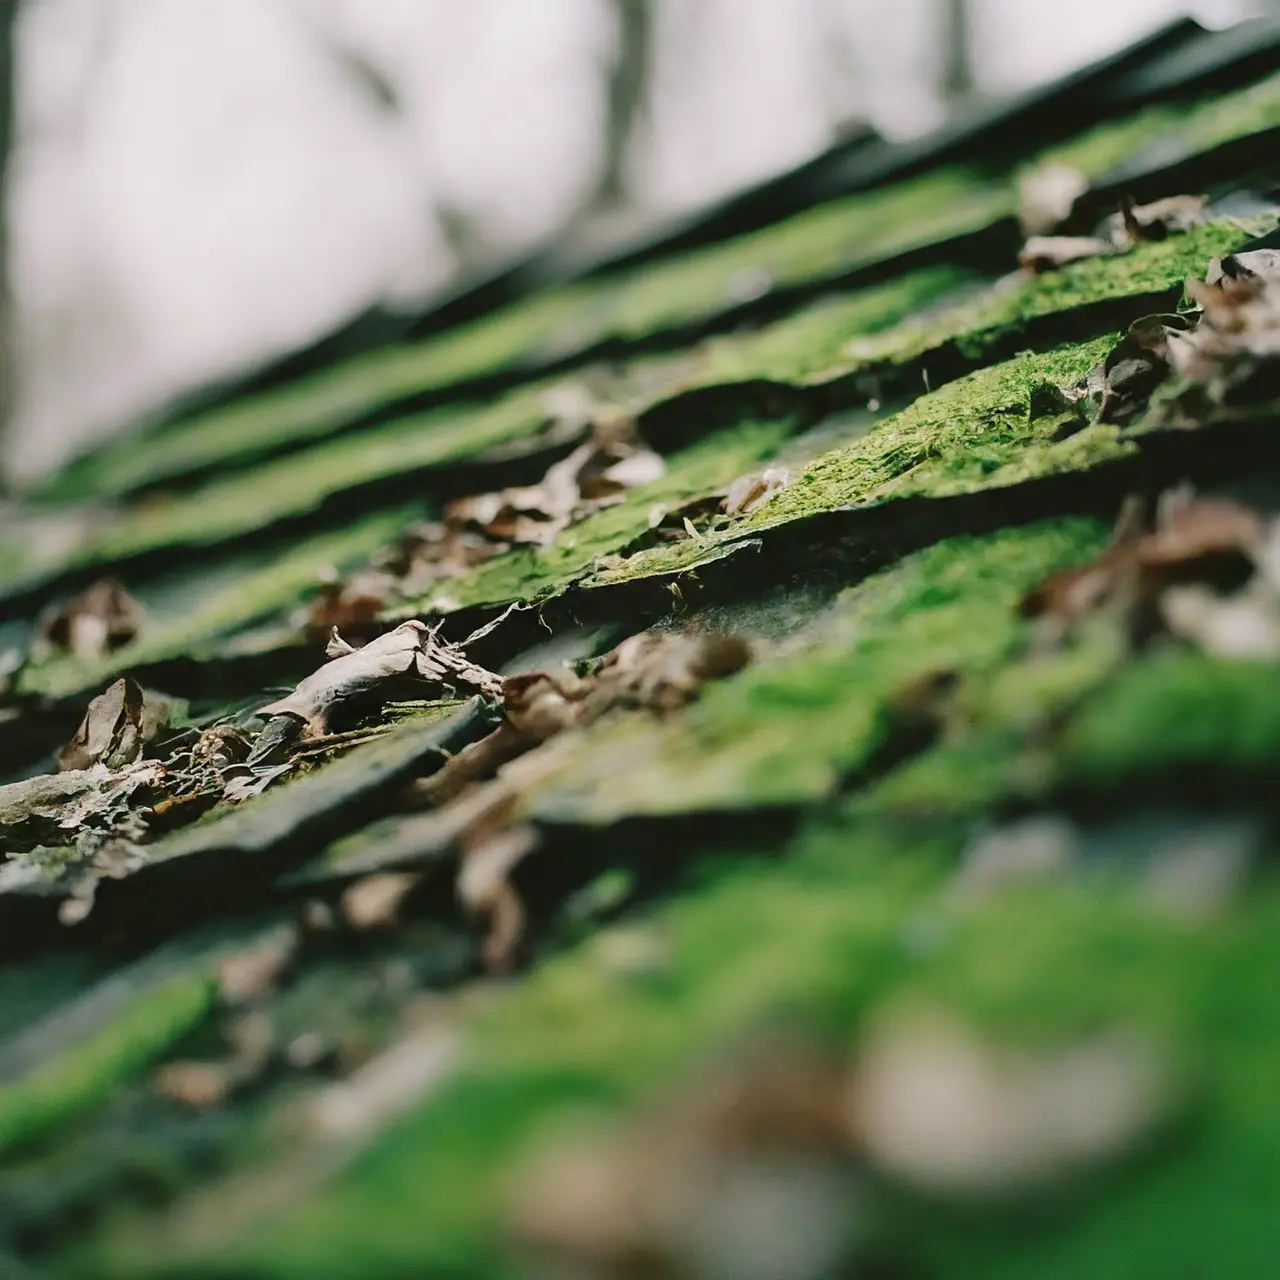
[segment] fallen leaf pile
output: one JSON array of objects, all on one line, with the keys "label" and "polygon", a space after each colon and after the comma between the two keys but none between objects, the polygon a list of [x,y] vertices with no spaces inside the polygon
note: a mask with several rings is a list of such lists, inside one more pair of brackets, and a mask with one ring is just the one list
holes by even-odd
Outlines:
[{"label": "fallen leaf pile", "polygon": [[568,526],[624,498],[628,490],[663,477],[665,461],[639,439],[633,419],[618,411],[596,411],[590,438],[548,469],[539,483],[456,499],[445,507],[442,521],[418,523],[408,528],[394,547],[351,576],[326,583],[312,605],[307,624],[312,635],[325,635],[334,627],[350,632],[362,632],[390,600],[414,596],[434,583],[453,577],[515,546],[547,546]]},{"label": "fallen leaf pile", "polygon": [[1187,281],[1186,290],[1196,310],[1147,316],[1135,321],[1102,363],[1077,382],[1058,390],[1063,408],[1070,407],[1084,420],[1127,426],[1196,428],[1238,413],[1253,413],[1280,398],[1280,251],[1260,249],[1211,260],[1206,281]]},{"label": "fallen leaf pile", "polygon": [[1267,249],[1228,257],[1212,264],[1205,282],[1189,282],[1188,291],[1201,310],[1198,324],[1170,341],[1168,354],[1173,373],[1182,385],[1164,416],[1173,425],[1199,425],[1222,408],[1273,402],[1280,393],[1280,255]]},{"label": "fallen leaf pile", "polygon": [[1200,498],[1186,487],[1165,492],[1158,505],[1153,529],[1146,526],[1141,502],[1131,499],[1122,510],[1108,548],[1091,564],[1051,575],[1022,600],[1022,615],[1038,620],[1041,643],[1058,644],[1091,614],[1105,610],[1120,618],[1133,642],[1144,645],[1163,630],[1223,657],[1280,657],[1280,522],[1230,498]]}]

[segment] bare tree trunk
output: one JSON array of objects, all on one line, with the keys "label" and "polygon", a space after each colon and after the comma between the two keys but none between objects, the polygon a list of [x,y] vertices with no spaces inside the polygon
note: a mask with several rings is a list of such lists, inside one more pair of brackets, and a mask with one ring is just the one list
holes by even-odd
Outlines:
[{"label": "bare tree trunk", "polygon": [[970,96],[974,87],[972,66],[971,25],[968,0],[941,0],[943,62],[941,70],[941,88],[943,100],[950,104],[962,102]]},{"label": "bare tree trunk", "polygon": [[612,0],[617,22],[618,39],[616,56],[608,78],[605,129],[605,151],[600,180],[592,203],[598,208],[612,208],[622,204],[625,192],[625,164],[636,122],[642,109],[650,71],[653,49],[653,23],[652,0]]}]

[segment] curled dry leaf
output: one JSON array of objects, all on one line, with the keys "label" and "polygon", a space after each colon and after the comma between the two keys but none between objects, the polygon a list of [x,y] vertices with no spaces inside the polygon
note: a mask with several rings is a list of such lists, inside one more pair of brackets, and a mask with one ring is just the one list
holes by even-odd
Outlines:
[{"label": "curled dry leaf", "polygon": [[105,579],[89,587],[84,593],[43,616],[39,624],[39,636],[51,647],[69,652],[82,661],[93,661],[135,639],[144,621],[144,611],[117,580]]},{"label": "curled dry leaf", "polygon": [[1258,577],[1242,591],[1225,598],[1207,587],[1198,585],[1171,587],[1162,594],[1159,603],[1162,621],[1169,631],[1211,655],[1228,659],[1280,659],[1280,599],[1270,584]]},{"label": "curled dry leaf", "polygon": [[595,707],[636,706],[659,712],[675,710],[693,699],[704,682],[734,675],[749,663],[752,654],[746,638],[733,634],[681,635],[642,633],[623,642],[608,655],[595,674],[596,687],[591,693]]},{"label": "curled dry leaf", "polygon": [[1155,528],[1147,532],[1139,500],[1127,500],[1108,547],[1092,564],[1053,574],[1024,597],[1020,608],[1023,616],[1042,619],[1047,639],[1059,641],[1085,616],[1105,606],[1116,606],[1128,616],[1131,629],[1139,639],[1159,619],[1164,594],[1172,588],[1195,584],[1222,594],[1237,590],[1249,580],[1267,541],[1268,521],[1257,512],[1230,499],[1198,498],[1186,488],[1168,491],[1158,505]]},{"label": "curled dry leaf", "polygon": [[161,1097],[191,1109],[202,1110],[220,1105],[230,1097],[236,1085],[236,1074],[231,1064],[226,1062],[179,1060],[160,1066],[152,1078],[152,1089]]},{"label": "curled dry leaf", "polygon": [[1047,236],[1057,230],[1069,217],[1076,200],[1088,190],[1089,180],[1084,173],[1068,165],[1054,162],[1038,166],[1023,174],[1018,184],[1018,214],[1020,226],[1024,236]]},{"label": "curled dry leaf", "polygon": [[457,500],[445,509],[446,524],[453,528],[478,531],[491,540],[516,545],[547,545],[570,523],[603,506],[621,500],[627,490],[660,478],[666,471],[662,458],[639,442],[632,419],[622,413],[614,413],[597,418],[591,439],[554,464],[537,485],[519,487]]},{"label": "curled dry leaf", "polygon": [[507,972],[514,967],[525,928],[524,907],[509,878],[516,866],[538,846],[538,834],[531,825],[519,825],[495,828],[485,826],[467,831],[460,851],[462,858],[457,884],[458,901],[469,914],[485,922],[486,930],[483,946],[483,960],[489,972]]},{"label": "curled dry leaf", "polygon": [[[547,546],[567,526],[604,506],[621,500],[628,490],[653,481],[666,473],[662,457],[642,444],[630,415],[610,406],[593,407],[591,437],[549,468],[539,483],[464,497],[447,504],[441,521],[416,523],[407,528],[396,544],[344,579],[332,573],[310,605],[306,625],[309,634],[316,640],[335,629],[363,638],[373,634],[377,617],[390,600],[420,595],[430,585],[464,573],[515,545]],[[572,438],[581,432],[583,410],[577,396],[568,435]]]},{"label": "curled dry leaf", "polygon": [[1144,205],[1135,204],[1131,199],[1125,201],[1120,212],[1108,221],[1107,227],[1114,241],[1119,245],[1135,245],[1144,241],[1160,241],[1171,235],[1184,233],[1206,222],[1207,199],[1202,195],[1178,195],[1160,199]]},{"label": "curled dry leaf", "polygon": [[502,681],[504,720],[489,735],[459,752],[432,776],[414,785],[415,802],[442,808],[441,818],[454,828],[449,837],[462,857],[457,894],[469,911],[486,919],[485,961],[493,969],[511,967],[524,929],[524,911],[509,881],[509,873],[534,847],[534,832],[519,825],[517,814],[521,782],[514,773],[544,756],[535,749],[566,730],[587,725],[614,708],[643,708],[659,713],[673,711],[693,699],[704,682],[734,674],[750,660],[747,641],[732,635],[689,636],[645,634],[630,638],[607,655],[594,672],[580,676],[566,668],[509,677]]},{"label": "curled dry leaf", "polygon": [[721,509],[728,515],[750,515],[768,503],[790,483],[791,476],[788,468],[780,464],[772,464],[761,472],[749,474],[738,478],[730,487],[721,505]]},{"label": "curled dry leaf", "polygon": [[379,702],[392,692],[397,681],[408,678],[440,685],[459,686],[496,700],[501,696],[502,678],[471,662],[460,647],[441,640],[436,631],[415,620],[403,624],[359,649],[337,642],[339,655],[301,682],[291,694],[261,708],[259,714],[266,717],[289,716],[302,720],[306,734],[318,737],[330,732],[334,718],[346,710]]},{"label": "curled dry leaf", "polygon": [[893,1177],[933,1194],[962,1198],[1024,1195],[1119,1157],[1152,1136],[1170,1114],[1179,1096],[1169,1062],[1150,1039],[1122,1028],[1048,1052],[1019,1052],[988,1042],[939,1012],[896,1010],[885,1015],[870,1028],[853,1077],[848,1103],[861,1143],[873,1162]]},{"label": "curled dry leaf", "polygon": [[363,638],[370,637],[380,612],[395,593],[398,581],[392,574],[374,568],[365,568],[345,578],[334,576],[323,583],[311,603],[307,618],[307,633],[312,640],[324,639],[337,630]]},{"label": "curled dry leaf", "polygon": [[152,1089],[162,1097],[193,1109],[206,1109],[226,1103],[234,1094],[258,1081],[278,1057],[278,1044],[275,1023],[263,1009],[251,1011],[230,1021],[222,1030],[229,1054],[221,1060],[179,1060],[162,1065],[152,1076]]},{"label": "curled dry leaf", "polygon": [[1132,421],[1146,410],[1152,394],[1169,374],[1171,337],[1191,331],[1195,324],[1190,317],[1175,313],[1146,316],[1132,323],[1126,336],[1108,355],[1102,366],[1103,393],[1098,413],[1098,421],[1123,425]]},{"label": "curled dry leaf", "polygon": [[1227,258],[1215,283],[1188,282],[1188,292],[1203,310],[1196,328],[1170,342],[1169,357],[1175,371],[1185,383],[1192,384],[1167,414],[1175,425],[1199,425],[1219,406],[1243,403],[1255,404],[1273,401],[1280,392],[1280,287],[1272,282],[1270,263],[1259,272],[1227,274]]},{"label": "curled dry leaf", "polygon": [[1036,236],[1029,237],[1019,254],[1019,265],[1027,272],[1038,274],[1053,270],[1079,260],[1112,254],[1116,249],[1110,240],[1092,236]]},{"label": "curled dry leaf", "polygon": [[147,745],[167,722],[172,705],[160,696],[144,691],[130,677],[123,677],[92,701],[79,728],[59,758],[60,770],[84,770],[100,763],[111,769],[118,769],[139,759]]},{"label": "curled dry leaf", "polygon": [[251,744],[248,735],[241,729],[233,725],[218,725],[203,729],[192,748],[192,760],[219,769],[246,759],[250,752]]}]

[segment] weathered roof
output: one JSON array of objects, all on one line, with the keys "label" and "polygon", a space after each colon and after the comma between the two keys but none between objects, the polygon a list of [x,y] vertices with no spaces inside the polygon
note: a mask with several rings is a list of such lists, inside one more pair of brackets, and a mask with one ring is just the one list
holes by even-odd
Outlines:
[{"label": "weathered roof", "polygon": [[[0,641],[27,655],[0,695],[0,850],[0,1245],[3,1264],[95,1275],[496,1275],[522,1241],[614,1276],[643,1253],[653,1275],[744,1275],[733,1251],[758,1201],[724,1190],[753,1177],[784,1239],[808,1232],[832,1252],[757,1274],[1050,1275],[1262,1275],[1280,1247],[1266,1190],[1280,1165],[1280,1108],[1267,1084],[1280,1033],[1269,963],[1280,888],[1269,860],[1280,736],[1273,542],[1276,468],[1267,273],[1231,256],[1271,244],[1280,113],[1280,47],[1269,24],[1209,37],[1184,24],[1088,75],[909,149],[863,141],[606,264],[556,255],[516,276],[503,306],[311,369],[312,359],[88,454],[12,504],[0,540]],[[1044,272],[1019,271],[1019,191],[1052,164],[1084,175],[1058,231],[1086,235],[1125,204],[1204,193],[1202,214],[1116,224],[1123,244]],[[698,1068],[783,1023],[817,1118],[807,1129],[743,1066],[727,1113]],[[547,1134],[588,1107],[626,1128],[571,1158]],[[1133,494],[1163,503],[1156,532],[1108,531]],[[124,677],[82,732],[71,772],[56,765],[91,702]],[[1246,282],[1185,291],[1222,261]],[[375,694],[342,721],[332,692]],[[549,682],[490,683],[497,673],[553,672]],[[760,1172],[784,1162],[794,1203]],[[363,651],[324,649],[330,623]],[[674,1208],[652,1189],[683,1178]]]}]

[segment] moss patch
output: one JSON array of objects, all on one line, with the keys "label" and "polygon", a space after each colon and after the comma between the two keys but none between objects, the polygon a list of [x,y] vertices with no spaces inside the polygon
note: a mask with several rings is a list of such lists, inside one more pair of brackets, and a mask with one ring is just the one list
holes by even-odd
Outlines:
[{"label": "moss patch", "polygon": [[1108,120],[1075,137],[1044,150],[1031,165],[1054,161],[1074,167],[1094,178],[1105,177],[1109,171],[1138,162],[1148,153],[1154,165],[1174,160],[1280,125],[1280,75],[1271,75],[1240,89],[1204,98],[1189,104],[1157,104],[1116,120]]},{"label": "moss patch", "polygon": [[121,1085],[135,1079],[205,1017],[213,1002],[214,985],[210,977],[175,979],[142,996],[94,1038],[21,1080],[0,1087],[0,1155],[47,1137],[71,1119],[107,1101]]},{"label": "moss patch", "polygon": [[1008,338],[1008,331],[1036,318],[1118,298],[1162,292],[1178,287],[1189,277],[1203,277],[1210,258],[1222,256],[1237,249],[1261,228],[1224,220],[1198,228],[1184,235],[1141,245],[1123,256],[1086,259],[1035,277],[1014,278],[991,289],[986,296],[918,322],[909,321],[881,335],[851,345],[861,364],[899,363],[917,356],[953,340],[963,355],[976,362]]},{"label": "moss patch", "polygon": [[150,499],[127,511],[65,562],[63,570],[124,558],[164,546],[211,546],[252,533],[282,519],[303,517],[329,498],[354,486],[426,470],[478,453],[483,449],[533,432],[546,420],[545,385],[520,390],[485,407],[445,410],[402,419],[262,466],[248,473],[216,481],[192,492]]},{"label": "moss patch", "polygon": [[847,591],[826,623],[836,634],[791,657],[769,657],[731,681],[709,687],[694,709],[663,723],[635,717],[587,733],[533,802],[537,811],[602,824],[633,813],[670,813],[795,804],[827,796],[894,737],[894,697],[912,680],[940,671],[963,671],[972,679],[1010,657],[1024,633],[1015,611],[1018,596],[1051,570],[1089,557],[1105,537],[1099,524],[1090,520],[1060,520],[980,538],[950,538]]}]

